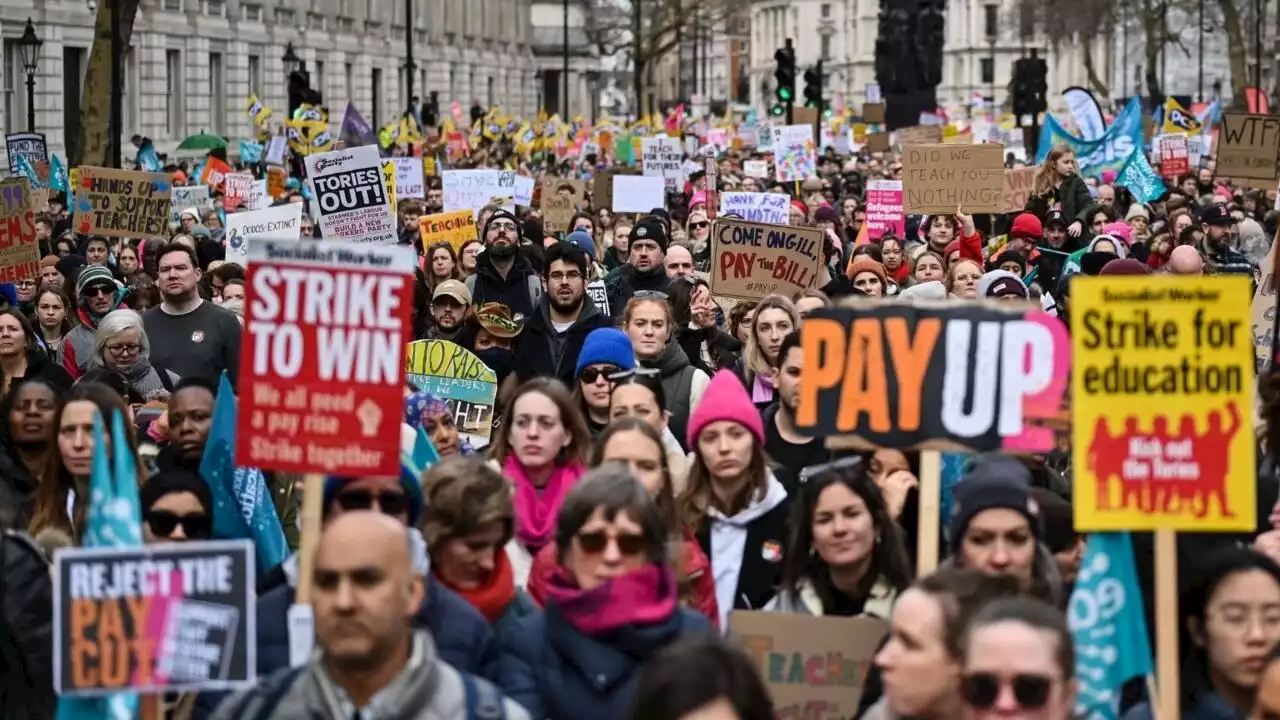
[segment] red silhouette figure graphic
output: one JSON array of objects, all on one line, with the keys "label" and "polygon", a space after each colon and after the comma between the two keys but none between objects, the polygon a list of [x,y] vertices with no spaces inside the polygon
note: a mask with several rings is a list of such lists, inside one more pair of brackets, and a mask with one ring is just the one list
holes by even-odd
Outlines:
[{"label": "red silhouette figure graphic", "polygon": [[[1095,475],[1098,510],[1109,511],[1136,508],[1146,513],[1191,510],[1196,518],[1206,517],[1215,500],[1223,517],[1234,517],[1227,495],[1231,441],[1243,426],[1239,406],[1233,402],[1227,405],[1230,422],[1225,428],[1221,411],[1213,410],[1206,415],[1207,427],[1201,435],[1197,433],[1195,418],[1189,414],[1179,417],[1177,434],[1171,434],[1169,417],[1154,417],[1150,432],[1144,432],[1133,415],[1125,418],[1123,431],[1113,437],[1105,419],[1098,419],[1088,450],[1088,470]],[[1120,484],[1120,499],[1118,507],[1111,503],[1112,478]]]}]

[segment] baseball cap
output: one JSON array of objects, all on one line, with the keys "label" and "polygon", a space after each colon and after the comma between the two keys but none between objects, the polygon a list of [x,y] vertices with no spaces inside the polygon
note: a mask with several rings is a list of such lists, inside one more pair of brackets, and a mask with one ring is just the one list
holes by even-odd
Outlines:
[{"label": "baseball cap", "polygon": [[472,302],[472,297],[466,286],[463,282],[452,279],[448,279],[439,283],[435,289],[432,296],[432,300],[436,300],[443,296],[449,296],[456,300],[463,306],[469,306]]},{"label": "baseball cap", "polygon": [[1232,226],[1235,222],[1225,207],[1218,205],[1213,205],[1206,208],[1201,212],[1200,221],[1204,224],[1212,226]]},{"label": "baseball cap", "polygon": [[1046,219],[1044,225],[1047,228],[1052,225],[1059,225],[1063,227],[1068,226],[1064,213],[1059,210],[1051,210],[1046,215]]}]

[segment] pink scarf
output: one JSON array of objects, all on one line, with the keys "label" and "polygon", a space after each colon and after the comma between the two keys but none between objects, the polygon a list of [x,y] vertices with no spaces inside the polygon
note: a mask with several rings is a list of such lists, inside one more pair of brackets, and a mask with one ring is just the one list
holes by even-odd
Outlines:
[{"label": "pink scarf", "polygon": [[639,569],[616,578],[592,590],[582,590],[570,572],[559,567],[549,580],[547,587],[547,605],[553,604],[576,629],[589,636],[600,635],[627,625],[649,625],[666,620],[677,610],[678,595],[675,577],[670,569],[654,564],[649,564]]},{"label": "pink scarf", "polygon": [[568,490],[585,472],[585,468],[576,462],[558,466],[552,472],[545,486],[539,489],[529,480],[523,467],[513,453],[507,459],[504,466],[504,475],[515,484],[514,506],[516,522],[515,533],[519,542],[534,555],[552,539],[555,524],[562,501]]},{"label": "pink scarf", "polygon": [[752,398],[753,404],[769,403],[773,401],[775,389],[773,378],[757,373],[753,377]]}]

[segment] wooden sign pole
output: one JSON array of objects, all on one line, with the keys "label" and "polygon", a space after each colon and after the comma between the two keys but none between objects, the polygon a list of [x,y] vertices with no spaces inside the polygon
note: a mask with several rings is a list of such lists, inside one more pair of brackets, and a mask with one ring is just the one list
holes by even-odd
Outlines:
[{"label": "wooden sign pole", "polygon": [[1155,530],[1155,580],[1156,586],[1155,611],[1156,664],[1159,696],[1152,699],[1151,706],[1160,709],[1156,716],[1160,720],[1174,720],[1179,717],[1180,700],[1178,638],[1177,542],[1175,530]]},{"label": "wooden sign pole", "polygon": [[921,450],[920,455],[920,470],[918,492],[919,507],[917,528],[917,577],[923,577],[933,572],[939,564],[940,507],[941,495],[941,462],[939,450]]},{"label": "wooden sign pole", "polygon": [[318,545],[323,507],[324,476],[319,474],[307,474],[304,481],[304,493],[301,514],[301,534],[299,548],[299,573],[294,604],[301,605],[310,605],[315,552]]}]

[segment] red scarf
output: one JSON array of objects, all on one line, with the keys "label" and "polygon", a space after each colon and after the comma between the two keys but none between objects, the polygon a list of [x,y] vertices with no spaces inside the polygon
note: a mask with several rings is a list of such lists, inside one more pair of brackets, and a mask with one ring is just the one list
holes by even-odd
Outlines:
[{"label": "red scarf", "polygon": [[639,569],[616,578],[592,590],[582,590],[570,572],[562,567],[557,569],[547,584],[547,605],[554,604],[569,622],[582,633],[591,636],[600,635],[627,625],[650,625],[665,620],[678,610],[678,590],[674,575],[670,569],[654,564],[649,564]]},{"label": "red scarf", "polygon": [[885,268],[888,276],[893,282],[901,287],[906,281],[910,275],[910,267],[904,260],[895,271]]},{"label": "red scarf", "polygon": [[476,587],[468,589],[461,588],[451,583],[441,574],[436,574],[436,579],[443,585],[454,591],[483,614],[490,623],[495,622],[502,615],[513,600],[516,592],[512,566],[505,550],[498,547],[495,560],[495,566],[487,581]]}]

